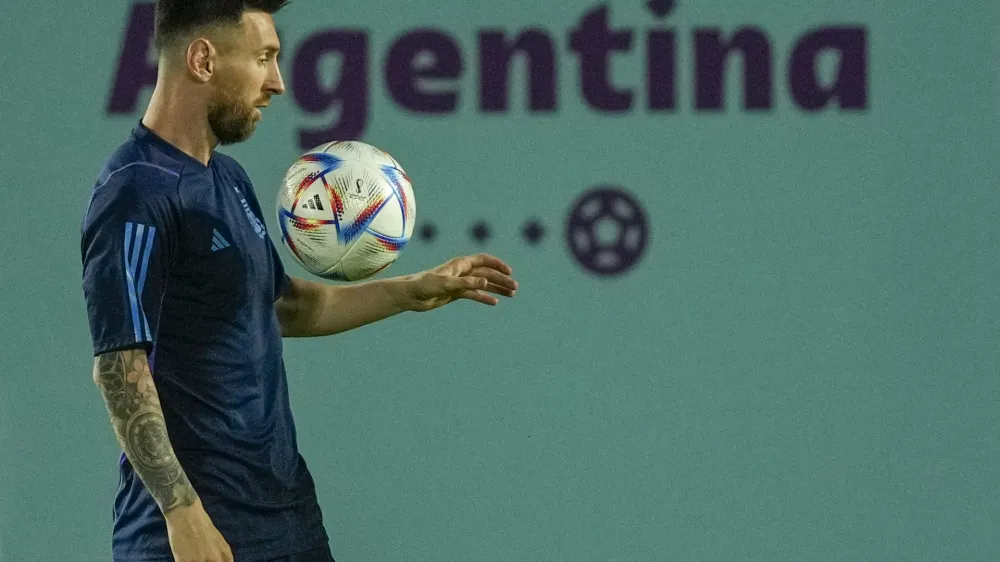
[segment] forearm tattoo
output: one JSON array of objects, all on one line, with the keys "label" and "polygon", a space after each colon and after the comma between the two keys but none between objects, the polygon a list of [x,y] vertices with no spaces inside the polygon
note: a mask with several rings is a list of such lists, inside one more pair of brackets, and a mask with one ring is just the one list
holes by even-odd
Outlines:
[{"label": "forearm tattoo", "polygon": [[195,492],[175,455],[169,440],[159,400],[144,352],[140,350],[129,350],[100,355],[95,360],[94,379],[101,390],[119,443],[139,476],[164,514],[178,507],[192,505],[196,499]]}]

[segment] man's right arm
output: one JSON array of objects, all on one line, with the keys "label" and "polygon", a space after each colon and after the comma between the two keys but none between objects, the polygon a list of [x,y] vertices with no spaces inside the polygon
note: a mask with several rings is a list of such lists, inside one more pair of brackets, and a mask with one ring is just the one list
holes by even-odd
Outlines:
[{"label": "man's right arm", "polygon": [[136,472],[164,515],[173,559],[183,562],[194,561],[233,562],[232,551],[225,539],[215,527],[179,462],[170,443],[163,415],[145,351],[139,348],[102,353],[95,358],[93,377],[103,396],[117,439]]},{"label": "man's right arm", "polygon": [[232,561],[231,549],[209,516],[175,454],[146,355],[155,344],[164,293],[181,226],[176,174],[137,161],[111,173],[93,192],[82,226],[83,289],[88,311],[95,360],[92,375],[102,395],[118,441],[135,472],[163,514],[174,561]]},{"label": "man's right arm", "polygon": [[93,377],[102,394],[118,441],[135,471],[165,515],[178,508],[191,506],[198,502],[198,497],[176,456],[170,442],[158,396],[144,349],[137,348],[105,353],[95,357]]}]

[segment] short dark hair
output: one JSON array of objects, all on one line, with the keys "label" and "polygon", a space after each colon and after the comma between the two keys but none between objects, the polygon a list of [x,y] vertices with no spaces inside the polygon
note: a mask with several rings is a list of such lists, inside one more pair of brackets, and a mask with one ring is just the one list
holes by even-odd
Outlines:
[{"label": "short dark hair", "polygon": [[175,38],[204,26],[217,25],[239,25],[244,11],[248,10],[258,10],[273,14],[289,3],[289,0],[158,0],[155,13],[155,25],[154,32],[156,49],[161,50]]}]

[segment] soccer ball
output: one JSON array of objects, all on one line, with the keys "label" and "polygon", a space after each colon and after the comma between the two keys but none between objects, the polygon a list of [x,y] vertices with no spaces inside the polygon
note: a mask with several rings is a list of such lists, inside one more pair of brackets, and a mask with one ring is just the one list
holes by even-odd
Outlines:
[{"label": "soccer ball", "polygon": [[370,277],[384,270],[394,263],[412,235],[416,213],[415,200],[409,178],[398,161],[381,149],[359,141],[335,141],[313,148],[297,158],[285,175],[277,196],[277,219],[281,234],[281,241],[298,263],[311,273],[323,278],[344,281],[354,281]]}]

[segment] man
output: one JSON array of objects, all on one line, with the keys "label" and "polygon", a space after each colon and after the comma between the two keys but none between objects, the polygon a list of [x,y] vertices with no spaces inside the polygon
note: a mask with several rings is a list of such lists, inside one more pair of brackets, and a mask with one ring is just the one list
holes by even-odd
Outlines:
[{"label": "man", "polygon": [[[487,255],[461,257],[416,275],[337,286],[288,277],[269,237],[257,235],[262,213],[251,182],[236,160],[214,151],[216,146],[249,139],[268,101],[285,90],[276,60],[279,44],[272,17],[286,0],[160,0],[156,14],[156,42],[159,53],[158,79],[146,114],[100,172],[82,226],[83,283],[95,353],[94,378],[104,398],[116,436],[122,448],[119,488],[115,500],[112,548],[115,561],[333,561],[310,473],[297,450],[295,429],[288,401],[281,338],[335,334],[407,311],[427,311],[462,298],[492,305],[518,288],[506,263]],[[227,240],[226,248],[212,250],[215,233]]]}]

